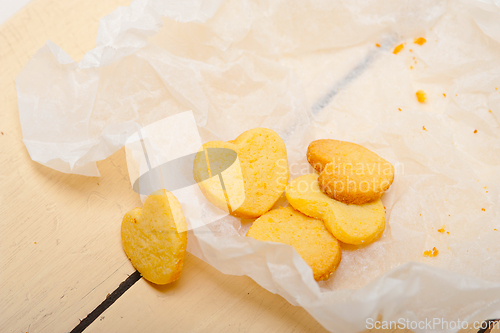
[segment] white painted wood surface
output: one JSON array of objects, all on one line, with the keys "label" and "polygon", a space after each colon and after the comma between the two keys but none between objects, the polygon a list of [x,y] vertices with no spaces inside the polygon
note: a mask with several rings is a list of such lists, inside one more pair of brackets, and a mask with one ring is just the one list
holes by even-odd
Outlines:
[{"label": "white painted wood surface", "polygon": [[[141,204],[139,196],[130,188],[123,149],[98,164],[102,177],[94,178],[63,174],[39,165],[31,160],[23,144],[19,122],[14,78],[34,53],[49,39],[59,45],[76,60],[80,60],[86,51],[94,48],[99,19],[121,5],[128,5],[130,0],[35,0],[0,27],[0,250],[0,332],[68,332],[134,271],[122,250],[120,236],[120,222],[125,212]],[[279,296],[269,293],[247,277],[226,276],[188,253],[181,279],[173,284],[162,287],[155,286],[141,279],[87,328],[87,332],[326,332],[303,308],[292,306]]]}]

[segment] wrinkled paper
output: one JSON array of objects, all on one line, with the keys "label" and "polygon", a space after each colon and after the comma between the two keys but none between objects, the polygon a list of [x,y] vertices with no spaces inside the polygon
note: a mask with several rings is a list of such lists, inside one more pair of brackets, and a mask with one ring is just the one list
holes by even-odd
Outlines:
[{"label": "wrinkled paper", "polygon": [[[184,153],[178,149],[186,144],[186,154],[195,152],[198,144],[211,140],[231,140],[249,128],[266,127],[275,130],[286,142],[291,179],[312,171],[305,158],[308,143],[316,139],[330,138],[355,142],[369,148],[393,164],[397,170],[394,183],[382,199],[387,211],[385,232],[380,240],[363,247],[344,245],[342,263],[328,281],[315,283],[312,272],[292,247],[243,237],[251,224],[208,207],[196,184],[178,195],[190,225],[188,250],[226,274],[247,275],[268,290],[304,308],[328,330],[339,332],[363,331],[367,319],[382,315],[384,320],[440,318],[449,321],[500,318],[500,6],[493,0],[476,0],[288,1],[261,2],[229,0],[196,1],[160,1],[134,0],[129,8],[120,8],[101,20],[96,45],[78,64],[51,41],[39,50],[16,79],[23,138],[32,160],[62,172],[98,176],[97,162],[126,145],[133,162],[141,159],[136,137],[144,127],[160,123],[170,127],[175,116],[189,117],[188,128],[173,126],[181,136],[156,137],[158,147],[150,151],[153,159],[157,150],[166,154],[157,161],[168,161]],[[417,103],[415,91],[425,90],[427,103]],[[440,254],[432,259],[421,255],[436,246]],[[415,37],[425,37],[427,42],[421,46],[413,43]],[[138,162],[137,177],[145,172],[144,162]],[[397,55],[392,52],[399,43],[404,47]],[[457,327],[443,330],[456,333]],[[413,331],[427,332],[425,327]]]}]

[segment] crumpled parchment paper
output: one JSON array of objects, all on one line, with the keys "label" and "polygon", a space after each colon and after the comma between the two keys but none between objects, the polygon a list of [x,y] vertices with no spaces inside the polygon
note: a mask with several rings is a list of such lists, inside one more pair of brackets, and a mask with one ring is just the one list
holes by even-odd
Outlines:
[{"label": "crumpled parchment paper", "polygon": [[[193,117],[200,139],[186,134],[192,151],[199,141],[231,140],[245,130],[264,126],[279,132],[287,145],[291,179],[312,171],[304,157],[310,141],[329,137],[359,143],[392,162],[396,169],[396,180],[382,199],[387,210],[387,227],[381,240],[364,247],[344,246],[341,265],[328,281],[316,283],[308,266],[289,245],[260,242],[243,236],[251,223],[222,214],[211,224],[195,224],[203,217],[186,195],[180,199],[194,228],[189,231],[189,250],[224,273],[249,276],[265,288],[304,308],[326,328],[340,333],[364,330],[367,319],[382,315],[384,320],[440,318],[444,320],[481,320],[500,316],[500,4],[492,0],[271,1],[160,1],[134,0],[129,8],[120,8],[100,21],[96,47],[78,64],[51,41],[37,52],[16,79],[23,139],[33,160],[62,172],[98,176],[96,163],[122,147],[141,128],[179,114]],[[414,93],[422,88],[427,94],[427,103],[419,104]],[[435,247],[440,251],[436,258],[423,257],[422,253]],[[425,37],[427,42],[421,46],[413,43],[415,37]],[[392,51],[400,43],[404,49],[396,55]],[[458,327],[441,330],[456,333]],[[413,331],[427,332],[425,327]]]}]

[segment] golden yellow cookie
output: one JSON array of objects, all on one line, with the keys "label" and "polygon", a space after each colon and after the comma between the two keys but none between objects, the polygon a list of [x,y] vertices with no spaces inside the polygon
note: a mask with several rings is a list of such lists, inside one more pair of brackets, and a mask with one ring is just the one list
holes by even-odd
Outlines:
[{"label": "golden yellow cookie", "polygon": [[379,199],[382,195],[390,186],[394,179],[394,167],[390,163],[371,151],[359,145],[349,142],[326,139],[312,142],[308,147],[307,158],[310,164],[320,173],[319,180],[319,185],[322,191],[332,198],[345,203],[354,204],[361,204]]},{"label": "golden yellow cookie", "polygon": [[134,267],[138,270],[145,279],[156,284],[167,284],[178,279],[182,269],[187,242],[186,229],[186,223],[180,204],[173,194],[164,190],[160,190],[148,196],[142,208],[136,208],[126,213],[122,221],[121,234],[124,251]]},{"label": "golden yellow cookie", "polygon": [[[288,180],[288,164],[285,144],[277,133],[269,129],[261,128],[256,128],[243,133],[234,140],[229,142],[217,141],[212,141],[205,144],[195,158],[193,171],[194,177],[206,199],[219,208],[229,212],[234,216],[246,218],[257,218],[269,210],[279,198],[284,191]],[[236,152],[236,158],[232,152]],[[235,159],[234,163],[227,167]]]},{"label": "golden yellow cookie", "polygon": [[311,268],[316,281],[326,280],[337,267],[341,259],[341,249],[339,243],[325,227],[322,221],[314,218],[311,218],[297,211],[291,207],[286,207],[272,210],[263,215],[255,221],[247,233],[248,236],[258,240],[275,242],[287,244],[293,246],[297,252]]},{"label": "golden yellow cookie", "polygon": [[356,245],[367,244],[376,240],[382,235],[385,227],[385,209],[380,199],[360,205],[346,204],[329,197],[322,192],[318,186],[318,174],[309,174],[297,178],[288,184],[286,191],[286,196],[288,201],[294,208],[307,215],[322,220],[325,224],[326,228],[333,234],[333,236],[344,243]]}]

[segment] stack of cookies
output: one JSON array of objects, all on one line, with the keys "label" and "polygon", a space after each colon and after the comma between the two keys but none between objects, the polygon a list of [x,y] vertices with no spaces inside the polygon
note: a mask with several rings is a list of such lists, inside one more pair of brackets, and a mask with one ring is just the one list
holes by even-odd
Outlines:
[{"label": "stack of cookies", "polygon": [[[195,179],[207,179],[198,182],[200,188],[208,200],[218,207],[237,217],[257,218],[246,235],[258,240],[283,243],[293,246],[311,268],[316,281],[326,280],[337,267],[341,259],[341,249],[339,241],[348,244],[358,245],[367,244],[376,240],[382,235],[385,225],[385,209],[380,199],[382,195],[390,186],[394,178],[394,169],[391,164],[367,149],[354,143],[332,140],[320,140],[312,142],[309,146],[307,154],[308,161],[319,174],[310,174],[299,177],[288,183],[288,164],[285,144],[275,131],[263,128],[256,128],[243,133],[232,142],[213,141],[205,144],[196,159],[194,169]],[[220,178],[203,178],[202,174],[211,172],[211,165],[220,164],[220,157],[215,153],[207,153],[207,148],[232,148],[237,154],[237,159],[233,166],[220,174]],[[284,191],[291,207],[271,209]]]},{"label": "stack of cookies", "polygon": [[[311,268],[315,281],[327,280],[341,262],[341,243],[361,245],[375,241],[382,235],[385,225],[385,209],[380,198],[390,186],[394,178],[394,169],[391,164],[367,149],[354,143],[332,140],[318,140],[310,144],[307,153],[308,161],[318,173],[303,175],[289,182],[288,162],[285,144],[278,134],[269,129],[257,128],[245,132],[232,141],[212,141],[203,145],[195,158],[193,173],[200,189],[209,202],[236,217],[255,219],[246,236],[262,241],[276,242],[291,245]],[[179,277],[186,247],[186,224],[179,202],[171,193],[163,190],[148,197],[142,209],[138,208],[126,214],[122,223],[122,237],[124,249],[133,264],[146,279],[157,284],[171,283]],[[291,207],[272,209],[284,192]]]}]

